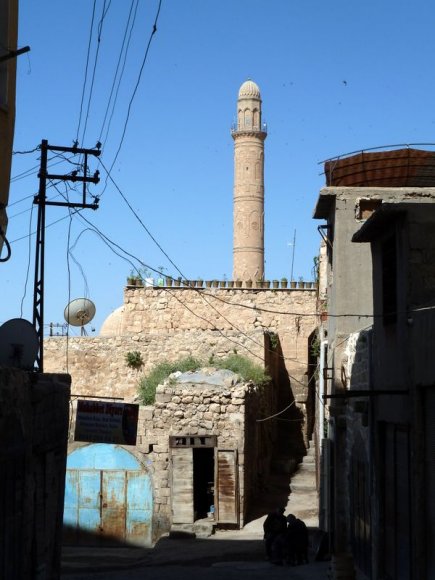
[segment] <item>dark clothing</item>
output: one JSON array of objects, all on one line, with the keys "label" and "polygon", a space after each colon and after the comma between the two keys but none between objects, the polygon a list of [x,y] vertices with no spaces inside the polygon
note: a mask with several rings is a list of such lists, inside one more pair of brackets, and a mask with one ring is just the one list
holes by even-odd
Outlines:
[{"label": "dark clothing", "polygon": [[287,526],[287,521],[285,516],[277,510],[276,512],[273,512],[268,515],[263,525],[266,554],[269,560],[276,559],[276,555],[272,548],[276,539],[281,534],[285,534]]},{"label": "dark clothing", "polygon": [[308,563],[308,531],[304,522],[299,519],[295,518],[289,522],[286,534],[287,554],[288,563],[296,565]]}]

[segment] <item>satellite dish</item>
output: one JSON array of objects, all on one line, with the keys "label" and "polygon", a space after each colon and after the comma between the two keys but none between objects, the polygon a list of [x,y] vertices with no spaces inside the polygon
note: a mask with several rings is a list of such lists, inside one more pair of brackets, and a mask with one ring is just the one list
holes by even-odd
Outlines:
[{"label": "satellite dish", "polygon": [[39,342],[38,335],[33,325],[29,321],[19,318],[8,320],[0,328],[0,366],[7,367],[13,367],[25,370],[33,370],[39,347]]},{"label": "satellite dish", "polygon": [[82,327],[82,334],[84,334],[84,325],[88,324],[94,317],[96,312],[96,308],[94,304],[91,300],[84,298],[79,298],[70,302],[65,308],[64,315],[66,322],[72,326],[77,326]]}]

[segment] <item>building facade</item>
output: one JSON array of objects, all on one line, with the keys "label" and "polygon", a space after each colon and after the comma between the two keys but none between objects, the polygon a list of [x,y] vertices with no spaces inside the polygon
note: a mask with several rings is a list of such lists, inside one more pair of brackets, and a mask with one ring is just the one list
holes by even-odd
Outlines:
[{"label": "building facade", "polygon": [[373,258],[373,274],[374,318],[371,345],[371,380],[369,396],[359,399],[367,408],[370,445],[369,453],[372,475],[370,486],[374,500],[370,515],[372,522],[372,579],[385,578],[430,580],[435,574],[434,542],[435,506],[433,495],[435,465],[434,446],[435,374],[432,358],[434,343],[435,238],[434,234],[435,206],[417,202],[413,203],[383,204],[352,238],[356,242],[370,244]]},{"label": "building facade", "polygon": [[[372,255],[368,244],[352,244],[352,237],[370,217],[386,204],[413,204],[419,201],[430,209],[435,199],[434,155],[431,151],[403,150],[360,154],[349,158],[334,160],[326,164],[327,187],[321,190],[315,211],[314,218],[326,220],[320,227],[325,240],[327,268],[319,294],[324,296],[321,306],[328,315],[319,330],[322,349],[320,360],[320,387],[323,403],[319,401],[317,417],[325,415],[325,424],[316,429],[320,440],[323,435],[320,477],[322,482],[321,505],[322,525],[329,532],[332,551],[337,554],[352,553],[355,565],[366,578],[400,577],[379,575],[379,560],[385,556],[376,540],[380,517],[372,495],[378,484],[377,464],[373,464],[372,407],[382,397],[368,393],[373,387],[373,358],[383,352],[383,348],[373,346],[373,327],[376,323],[378,313],[374,305]],[[382,364],[386,370],[394,361],[385,359],[382,353]],[[394,375],[401,372],[397,351]]]}]

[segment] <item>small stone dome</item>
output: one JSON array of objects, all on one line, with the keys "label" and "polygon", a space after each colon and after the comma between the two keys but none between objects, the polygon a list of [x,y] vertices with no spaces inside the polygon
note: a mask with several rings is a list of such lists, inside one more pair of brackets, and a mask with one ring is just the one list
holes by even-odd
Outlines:
[{"label": "small stone dome", "polygon": [[260,98],[260,90],[257,84],[249,79],[243,83],[240,87],[238,97],[241,98]]},{"label": "small stone dome", "polygon": [[120,306],[120,307],[113,311],[106,319],[101,327],[99,335],[102,336],[120,336],[123,334],[124,312],[124,306]]}]

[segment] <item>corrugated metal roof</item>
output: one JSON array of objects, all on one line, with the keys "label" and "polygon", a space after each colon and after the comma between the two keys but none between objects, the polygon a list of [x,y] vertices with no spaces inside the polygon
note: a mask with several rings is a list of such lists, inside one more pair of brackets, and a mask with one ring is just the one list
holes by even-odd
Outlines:
[{"label": "corrugated metal roof", "polygon": [[369,187],[373,186],[386,187],[435,187],[435,152],[409,148],[405,148],[389,151],[363,152],[347,157],[325,161],[325,173],[327,186]]}]

